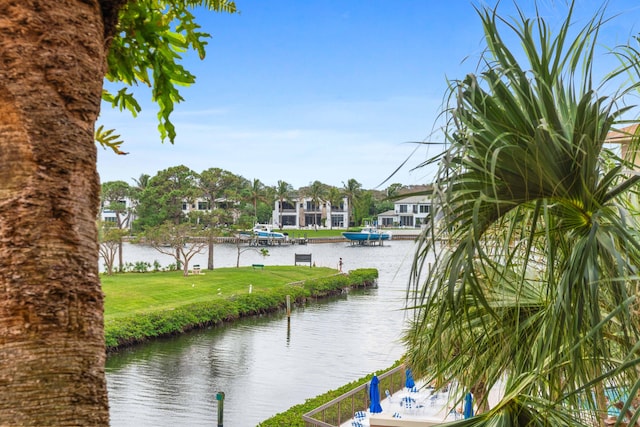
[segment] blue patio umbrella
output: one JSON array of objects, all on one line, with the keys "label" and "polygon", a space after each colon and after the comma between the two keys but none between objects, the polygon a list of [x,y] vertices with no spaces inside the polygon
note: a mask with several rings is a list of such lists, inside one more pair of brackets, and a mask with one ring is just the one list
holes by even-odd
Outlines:
[{"label": "blue patio umbrella", "polygon": [[415,383],[414,379],[412,375],[412,372],[410,368],[407,368],[406,371],[406,378],[405,387],[411,389],[415,387]]},{"label": "blue patio umbrella", "polygon": [[464,400],[464,404],[463,413],[464,419],[470,418],[474,415],[473,412],[473,397],[471,393],[469,393],[471,392],[467,393]]},{"label": "blue patio umbrella", "polygon": [[380,404],[379,381],[376,375],[374,374],[371,381],[369,389],[370,406],[369,409],[371,413],[378,413],[382,412],[382,408]]}]

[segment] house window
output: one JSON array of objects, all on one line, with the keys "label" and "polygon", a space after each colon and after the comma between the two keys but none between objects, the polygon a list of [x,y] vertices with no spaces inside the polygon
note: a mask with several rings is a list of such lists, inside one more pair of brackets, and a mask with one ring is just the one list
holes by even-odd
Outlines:
[{"label": "house window", "polygon": [[282,215],[282,226],[296,226],[296,216],[294,215]]},{"label": "house window", "polygon": [[204,201],[199,201],[198,204],[198,210],[208,210],[208,202]]},{"label": "house window", "polygon": [[316,213],[311,213],[313,214],[305,214],[305,223],[307,226],[311,226],[315,225],[320,226],[321,224],[321,218],[320,214]]},{"label": "house window", "polygon": [[188,203],[184,202],[182,204],[182,209],[183,211],[187,211],[188,209]]},{"label": "house window", "polygon": [[400,213],[406,213],[408,212],[407,207],[407,205],[399,205],[399,209]]},{"label": "house window", "polygon": [[400,216],[400,225],[403,226],[414,226],[414,220],[413,216]]},{"label": "house window", "polygon": [[345,221],[345,216],[343,215],[331,215],[331,223],[332,227],[344,227]]},{"label": "house window", "polygon": [[426,205],[426,204],[424,205],[420,205],[420,213],[429,213],[430,209],[430,205]]},{"label": "house window", "polygon": [[417,214],[418,212],[418,207],[417,205],[413,205],[412,210],[414,214]]}]

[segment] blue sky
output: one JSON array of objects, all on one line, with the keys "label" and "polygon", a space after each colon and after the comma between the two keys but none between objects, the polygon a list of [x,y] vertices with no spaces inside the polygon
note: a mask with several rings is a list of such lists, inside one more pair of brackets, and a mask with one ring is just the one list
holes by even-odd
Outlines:
[{"label": "blue sky", "polygon": [[[411,169],[437,153],[441,147],[418,145],[414,141],[442,141],[438,119],[449,79],[459,79],[474,71],[484,44],[480,21],[473,5],[484,4],[465,0],[236,0],[240,13],[234,15],[198,12],[202,29],[212,35],[204,62],[188,54],[185,66],[198,77],[195,85],[181,90],[185,101],[177,106],[172,118],[178,133],[175,145],[160,142],[155,113],[148,91],[136,90],[144,111],[136,119],[104,106],[98,123],[115,128],[125,141],[126,157],[98,148],[98,169],[102,181],[124,180],[130,183],[142,173],[152,175],[171,166],[186,165],[197,173],[214,166],[274,186],[281,179],[298,188],[316,180],[339,187],[353,177],[368,189],[376,188],[409,156],[408,164],[380,188],[385,189],[392,181],[410,185],[429,183],[434,171],[429,168]],[[614,47],[640,32],[640,7],[635,0],[611,0],[605,16],[617,16],[607,23],[599,42],[606,47]],[[567,11],[564,1],[538,0],[540,14],[556,25]],[[577,0],[576,26],[581,26],[603,3],[595,0]],[[600,55],[597,68],[607,70],[616,65],[611,55]],[[513,1],[502,0],[498,9],[503,16],[514,16]],[[530,12],[532,0],[516,2]]]}]

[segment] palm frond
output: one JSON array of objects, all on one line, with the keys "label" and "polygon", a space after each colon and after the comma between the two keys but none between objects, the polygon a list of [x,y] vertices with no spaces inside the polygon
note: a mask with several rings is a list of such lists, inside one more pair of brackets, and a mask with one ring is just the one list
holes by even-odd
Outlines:
[{"label": "palm frond", "polygon": [[[621,101],[636,85],[630,85],[609,96],[599,96],[592,72],[597,37],[605,16],[602,8],[576,33],[572,27],[573,2],[565,20],[555,36],[542,18],[529,19],[518,9],[519,20],[503,20],[494,9],[478,8],[487,46],[479,72],[451,81],[446,134],[448,148],[439,158],[440,166],[432,195],[436,209],[419,240],[407,302],[415,316],[404,337],[408,347],[407,358],[416,371],[442,381],[454,381],[481,394],[481,402],[492,387],[502,387],[505,396],[490,412],[458,425],[581,425],[602,417],[605,387],[620,383],[632,391],[639,387],[636,371],[640,328],[635,297],[640,260],[638,225],[628,210],[634,206],[629,197],[637,186],[638,176],[626,176],[624,162],[612,158],[604,148],[609,132],[628,108]],[[517,37],[523,52],[512,51],[501,34],[503,26]]]}]

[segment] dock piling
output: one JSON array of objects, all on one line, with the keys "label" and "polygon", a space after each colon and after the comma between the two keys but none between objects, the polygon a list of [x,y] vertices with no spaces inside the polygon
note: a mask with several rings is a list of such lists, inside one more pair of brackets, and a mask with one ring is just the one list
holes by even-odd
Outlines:
[{"label": "dock piling", "polygon": [[218,414],[217,412],[218,417],[218,421],[217,427],[223,427],[223,413],[224,403],[225,393],[223,392],[218,392],[216,395],[216,399],[218,403]]},{"label": "dock piling", "polygon": [[290,295],[286,295],[286,304],[287,316],[289,319],[291,312],[291,308]]}]

